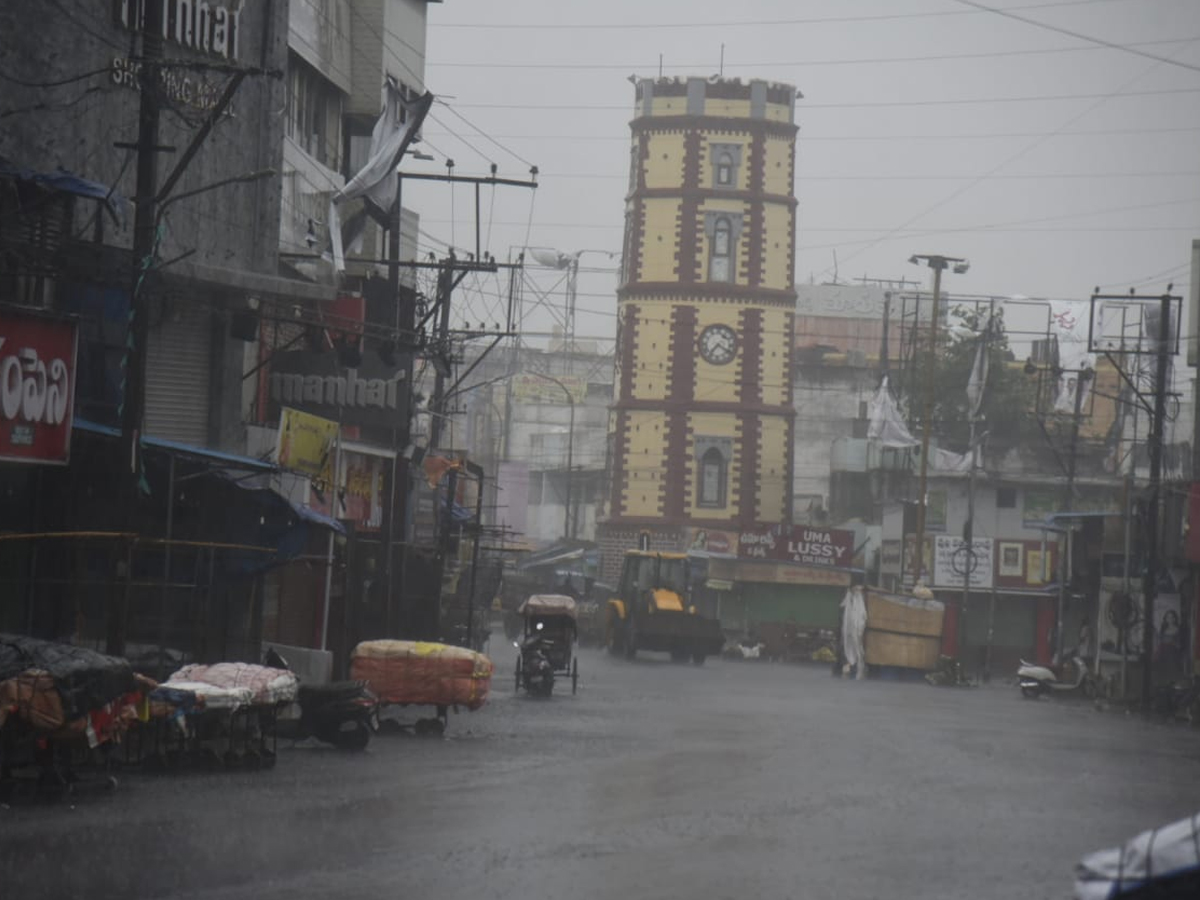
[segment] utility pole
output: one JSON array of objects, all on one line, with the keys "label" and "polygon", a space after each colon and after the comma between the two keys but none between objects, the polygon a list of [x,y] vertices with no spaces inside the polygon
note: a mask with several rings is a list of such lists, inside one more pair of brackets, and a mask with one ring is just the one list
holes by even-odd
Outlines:
[{"label": "utility pole", "polygon": [[401,368],[400,375],[405,386],[401,407],[393,433],[393,447],[396,451],[393,461],[388,493],[388,509],[383,521],[384,539],[384,612],[385,634],[391,636],[398,633],[400,616],[395,603],[395,584],[402,579],[407,538],[408,487],[410,479],[409,461],[404,452],[411,440],[411,406],[415,309],[410,297],[402,298],[400,293],[402,193],[403,178],[397,177],[395,200],[389,219],[388,238],[388,297],[395,307],[392,341]]},{"label": "utility pole", "polygon": [[[154,266],[157,221],[160,64],[162,57],[162,4],[146,3],[141,27],[142,66],[140,76],[134,224],[127,338],[124,362],[124,382],[120,407],[121,449],[118,484],[123,505],[121,512],[126,533],[138,532],[138,502],[143,474],[141,455],[141,437],[144,417],[146,350],[149,329],[145,283]],[[117,656],[124,655],[129,596],[127,588],[117,602],[110,604],[106,625],[106,653]],[[132,547],[126,554],[126,566],[131,564]],[[124,576],[127,583],[132,574],[127,571]]]},{"label": "utility pole", "polygon": [[970,264],[964,259],[938,255],[914,254],[908,261],[913,264],[924,263],[934,271],[934,278],[930,332],[930,343],[927,361],[927,371],[922,412],[922,423],[923,427],[919,473],[918,506],[915,542],[914,586],[920,582],[923,572],[924,562],[923,553],[926,524],[928,461],[929,444],[932,429],[933,401],[939,321],[939,306],[942,271],[952,266],[955,273],[962,274],[968,270]]},{"label": "utility pole", "polygon": [[1143,636],[1142,708],[1144,712],[1149,712],[1152,696],[1153,652],[1154,623],[1153,616],[1159,578],[1160,503],[1167,379],[1170,354],[1171,318],[1171,298],[1169,291],[1160,298],[1159,331],[1157,338],[1154,392],[1154,411],[1149,439],[1150,493],[1145,527],[1147,554],[1144,585]]},{"label": "utility pole", "polygon": [[447,414],[445,401],[446,381],[450,374],[451,354],[449,320],[450,322],[450,302],[454,273],[455,257],[452,250],[447,260],[439,269],[437,280],[437,299],[439,320],[433,343],[434,347],[436,377],[433,396],[430,406],[431,417],[430,432],[430,449],[437,449],[441,442],[444,422]]},{"label": "utility pole", "polygon": [[146,352],[148,333],[148,315],[145,282],[153,267],[156,243],[158,179],[160,62],[162,58],[162,4],[145,3],[142,27],[142,63],[140,81],[135,200],[129,321],[129,336],[125,359],[125,378],[121,414],[123,461],[122,467],[127,487],[125,497],[132,524],[141,478],[140,441],[144,415]]},{"label": "utility pole", "polygon": [[[1180,298],[1171,294],[1173,286],[1169,284],[1165,293],[1157,297],[1139,296],[1131,289],[1128,295],[1103,295],[1096,289],[1091,298],[1092,307],[1089,352],[1104,352],[1136,397],[1139,405],[1150,413],[1151,420],[1148,441],[1149,469],[1149,496],[1144,523],[1144,553],[1142,627],[1142,672],[1141,701],[1144,712],[1149,710],[1153,692],[1154,611],[1161,569],[1161,538],[1160,505],[1168,377],[1171,357],[1178,349],[1178,334],[1172,339],[1172,303],[1180,304]],[[1153,383],[1153,406],[1149,405],[1140,388],[1140,378],[1127,372],[1122,364],[1127,352],[1124,312],[1131,309],[1140,313],[1138,326],[1140,338],[1149,338],[1156,361]],[[1122,310],[1119,335],[1106,330],[1106,320],[1116,322],[1116,316],[1098,316],[1098,304],[1110,304]],[[1157,335],[1147,334],[1156,300],[1158,319]],[[1138,345],[1132,352],[1136,355],[1149,354]],[[1119,344],[1121,359],[1113,358]]]}]

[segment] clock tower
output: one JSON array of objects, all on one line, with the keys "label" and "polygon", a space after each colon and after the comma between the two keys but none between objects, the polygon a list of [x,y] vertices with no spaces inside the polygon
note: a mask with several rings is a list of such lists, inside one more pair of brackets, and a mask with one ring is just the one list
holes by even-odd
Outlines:
[{"label": "clock tower", "polygon": [[648,541],[653,548],[679,549],[704,543],[708,534],[731,535],[744,526],[791,522],[793,415],[791,376],[794,316],[795,160],[794,87],[762,81],[662,78],[639,80],[636,90],[618,317],[614,399],[610,414],[609,495],[600,534],[607,575],[622,551]]}]

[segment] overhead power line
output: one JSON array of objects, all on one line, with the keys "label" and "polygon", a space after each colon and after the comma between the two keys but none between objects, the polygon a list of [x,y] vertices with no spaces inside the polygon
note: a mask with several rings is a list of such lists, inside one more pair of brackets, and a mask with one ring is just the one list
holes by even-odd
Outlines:
[{"label": "overhead power line", "polygon": [[961,4],[983,12],[991,13],[1018,21],[1043,29],[1052,31],[1108,48],[1125,52],[1166,64],[1194,71],[1200,72],[1199,66],[1160,56],[1137,49],[1134,45],[1124,45],[1094,37],[1019,15],[1012,11],[990,7],[975,0],[956,0]]},{"label": "overhead power line", "polygon": [[31,88],[51,88],[71,84],[100,75],[108,75],[113,69],[107,66],[100,69],[95,69],[62,79],[49,81],[26,81],[0,70],[0,79],[22,87]]},{"label": "overhead power line", "polygon": [[[981,11],[959,10],[869,15],[779,19],[733,20],[706,22],[677,21],[673,22],[575,23],[510,22],[490,23],[430,23],[430,28],[502,30],[627,30],[668,29],[673,30],[794,25],[809,25],[956,17],[977,14]],[[1072,7],[1115,2],[1129,2],[1129,0],[1058,0],[1058,1],[1010,7],[1014,10],[1027,10],[1057,7]]]},{"label": "overhead power line", "polygon": [[[850,65],[898,64],[919,62],[976,61],[981,59],[1083,52],[1096,52],[1106,49],[1126,50],[1136,47],[1186,43],[1200,40],[1200,37],[1155,40],[1108,47],[1094,45],[978,52],[936,54],[916,56],[870,57],[824,60],[799,60],[768,62],[738,62],[727,57],[724,63],[726,69],[766,68],[774,70],[798,67],[828,67]],[[614,63],[561,62],[557,63],[476,61],[429,61],[429,67],[456,68],[582,70],[602,70],[635,71],[639,69],[659,69],[658,61]],[[663,68],[684,71],[705,71],[712,66],[710,61],[690,64],[665,64]]]},{"label": "overhead power line", "polygon": [[[1159,128],[1126,128],[1104,129],[1064,132],[1058,131],[961,133],[881,134],[848,135],[844,134],[825,135],[801,133],[798,140],[802,143],[820,142],[887,141],[891,142],[913,141],[980,140],[1048,137],[1084,137],[1178,133],[1200,131],[1200,126],[1182,126]],[[516,140],[599,142],[616,141],[630,143],[629,135],[589,135],[556,133],[552,134],[507,134],[495,135],[496,139]],[[423,139],[431,133],[423,132]],[[439,133],[432,133],[433,137],[438,137]]]},{"label": "overhead power line", "polygon": [[[845,103],[814,103],[804,102],[802,110],[936,106],[941,105],[963,105],[997,103],[1047,102],[1055,101],[1087,100],[1200,93],[1200,88],[1168,88],[1114,93],[1081,93],[950,99],[851,102]],[[581,111],[604,110],[615,110],[628,111],[632,104],[516,104],[464,103],[456,105],[461,108],[478,108],[504,110],[576,110]]]}]

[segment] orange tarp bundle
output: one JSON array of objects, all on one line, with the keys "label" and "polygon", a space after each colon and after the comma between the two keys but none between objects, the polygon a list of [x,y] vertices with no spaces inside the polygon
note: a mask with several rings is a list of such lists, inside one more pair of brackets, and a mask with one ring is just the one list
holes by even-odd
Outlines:
[{"label": "orange tarp bundle", "polygon": [[424,470],[428,484],[432,488],[436,488],[444,476],[452,470],[463,471],[464,465],[462,460],[455,460],[443,457],[429,455],[424,458]]},{"label": "orange tarp bundle", "polygon": [[472,650],[437,643],[393,640],[377,640],[360,643],[352,652],[350,678],[367,682],[369,688],[383,703],[452,706],[464,706],[473,711],[483,705],[489,692],[493,666],[489,658]]},{"label": "orange tarp bundle", "polygon": [[0,683],[0,728],[10,714],[22,718],[35,728],[44,731],[53,731],[63,727],[65,719],[61,698],[55,686],[53,677],[46,671],[31,669]]}]

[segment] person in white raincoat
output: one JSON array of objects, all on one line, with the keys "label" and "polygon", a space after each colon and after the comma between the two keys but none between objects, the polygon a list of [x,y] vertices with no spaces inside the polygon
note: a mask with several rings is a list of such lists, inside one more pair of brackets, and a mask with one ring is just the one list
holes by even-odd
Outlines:
[{"label": "person in white raincoat", "polygon": [[843,668],[843,676],[849,675],[852,668],[856,668],[858,680],[866,679],[866,664],[864,654],[864,637],[867,620],[867,615],[862,585],[854,585],[849,588],[841,601],[842,615],[842,629],[843,653],[845,660]]}]

